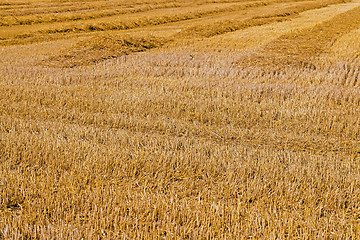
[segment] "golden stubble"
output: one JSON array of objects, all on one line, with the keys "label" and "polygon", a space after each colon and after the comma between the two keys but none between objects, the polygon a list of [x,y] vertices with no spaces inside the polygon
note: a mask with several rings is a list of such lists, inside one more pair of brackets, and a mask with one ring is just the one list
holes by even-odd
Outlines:
[{"label": "golden stubble", "polygon": [[[96,8],[109,12],[125,6],[143,11],[178,8],[173,14],[185,13],[193,4],[204,9],[215,9],[212,3],[224,7],[208,15],[199,15],[194,19],[137,28],[130,31],[101,31],[69,33],[47,39],[45,34],[34,43],[8,41],[0,50],[0,239],[286,239],[355,239],[359,238],[359,176],[360,92],[358,81],[358,2],[328,6],[329,2],[273,2],[257,7],[254,2],[228,1],[132,1],[113,1],[111,6],[101,1],[88,1],[89,11]],[[24,17],[43,13],[45,5],[64,13],[67,9],[83,17],[81,6],[71,2],[46,2],[28,1],[24,4],[0,5],[10,13],[21,7]],[[252,15],[248,18],[228,19],[224,15],[240,14],[243,8],[221,12],[228,4],[245,5]],[[251,43],[258,48],[249,48],[241,33],[254,40],[265,31],[270,40]],[[208,18],[216,20],[211,29]],[[270,13],[271,5],[276,3],[276,9]],[[286,25],[291,28],[281,34]],[[125,16],[133,12],[120,12]]]}]

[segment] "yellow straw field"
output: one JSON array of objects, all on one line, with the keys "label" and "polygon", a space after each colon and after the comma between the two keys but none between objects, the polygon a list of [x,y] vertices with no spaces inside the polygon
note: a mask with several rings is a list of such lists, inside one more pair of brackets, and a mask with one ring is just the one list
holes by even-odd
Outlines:
[{"label": "yellow straw field", "polygon": [[117,0],[0,0],[0,239],[337,239],[360,239],[360,0],[354,0]]}]

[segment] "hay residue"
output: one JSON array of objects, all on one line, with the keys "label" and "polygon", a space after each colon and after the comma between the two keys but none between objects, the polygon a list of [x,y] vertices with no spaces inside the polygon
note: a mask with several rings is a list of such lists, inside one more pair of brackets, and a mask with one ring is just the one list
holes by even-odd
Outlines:
[{"label": "hay residue", "polygon": [[47,60],[47,65],[62,67],[72,67],[93,64],[108,59],[130,54],[132,53],[145,51],[154,48],[160,47],[166,43],[166,39],[156,38],[152,36],[138,37],[125,35],[103,34],[105,35],[95,36],[89,39],[83,40],[78,42],[69,49],[67,49],[57,56],[54,56]]}]

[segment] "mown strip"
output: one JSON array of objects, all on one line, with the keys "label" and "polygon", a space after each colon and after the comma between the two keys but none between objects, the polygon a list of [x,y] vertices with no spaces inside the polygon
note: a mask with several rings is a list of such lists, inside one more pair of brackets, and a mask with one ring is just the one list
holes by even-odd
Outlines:
[{"label": "mown strip", "polygon": [[328,21],[319,24],[309,29],[305,29],[292,33],[286,34],[275,40],[267,44],[263,49],[256,53],[252,57],[245,59],[241,59],[239,63],[251,66],[256,65],[260,67],[289,66],[295,66],[316,69],[314,59],[324,53],[330,50],[336,39],[349,32],[360,27],[360,7],[357,7],[348,11],[338,15]]},{"label": "mown strip", "polygon": [[317,2],[308,2],[302,3],[294,7],[291,7],[284,9],[277,10],[273,13],[260,16],[256,16],[251,19],[243,20],[235,20],[219,21],[212,23],[190,27],[185,29],[179,33],[179,37],[211,37],[222,34],[239,30],[242,30],[250,27],[259,26],[275,22],[280,22],[288,20],[294,17],[298,16],[299,13],[328,6],[332,4],[338,4],[348,2],[341,0],[329,0],[331,1]]},{"label": "mown strip", "polygon": [[113,16],[118,15],[131,14],[136,13],[145,12],[158,9],[175,8],[186,6],[190,4],[165,3],[163,4],[146,4],[139,6],[114,6],[102,9],[102,7],[91,6],[90,8],[77,10],[58,11],[54,11],[54,13],[50,13],[46,12],[42,14],[36,14],[30,13],[19,16],[15,14],[10,15],[6,16],[0,16],[0,26],[30,25],[45,23],[64,22],[70,21],[85,20],[94,19]]},{"label": "mown strip", "polygon": [[0,34],[0,45],[9,45],[43,41],[45,38],[53,38],[53,35],[59,35],[56,37],[61,37],[61,34],[82,33],[117,30],[126,30],[150,26],[154,26],[169,23],[179,22],[192,19],[198,19],[209,16],[227,12],[233,12],[255,7],[266,6],[269,3],[261,1],[260,2],[233,4],[227,5],[223,7],[203,7],[194,10],[190,8],[184,9],[181,8],[177,9],[175,13],[168,11],[170,13],[164,13],[163,11],[159,11],[150,15],[141,13],[132,15],[114,16],[107,18],[103,18],[80,21],[68,22],[45,25],[35,25],[33,29],[31,26],[13,26],[18,29],[11,28],[7,31],[2,30],[3,33]]},{"label": "mown strip", "polygon": [[[301,12],[316,8],[320,8],[339,1],[340,0],[332,0],[327,2],[315,3],[309,3],[298,5],[290,9],[285,9],[285,11],[278,10],[270,15],[263,16],[262,18],[258,17],[241,21],[232,20],[215,22],[210,25],[199,25],[191,28],[187,28],[177,34],[166,38],[156,39],[153,37],[136,39],[136,38],[128,36],[123,37],[119,35],[102,35],[96,36],[91,39],[86,40],[79,43],[71,49],[67,49],[63,55],[52,57],[50,60],[50,66],[67,67],[72,67],[82,65],[86,65],[108,59],[135,52],[144,51],[153,48],[160,47],[167,43],[177,41],[177,39],[200,37],[201,38],[206,38],[222,34],[229,32],[256,26],[277,22],[289,20],[297,15]],[[124,44],[124,39],[128,43]],[[131,41],[126,40],[127,38]]]}]

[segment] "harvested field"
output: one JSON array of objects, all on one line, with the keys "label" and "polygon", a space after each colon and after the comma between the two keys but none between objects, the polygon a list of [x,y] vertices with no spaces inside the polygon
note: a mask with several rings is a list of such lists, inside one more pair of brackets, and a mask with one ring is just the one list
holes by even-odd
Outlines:
[{"label": "harvested field", "polygon": [[287,0],[248,1],[244,0],[130,0],[91,1],[3,0],[0,4],[0,239],[359,239],[360,224],[360,1],[336,0],[293,1]]}]

